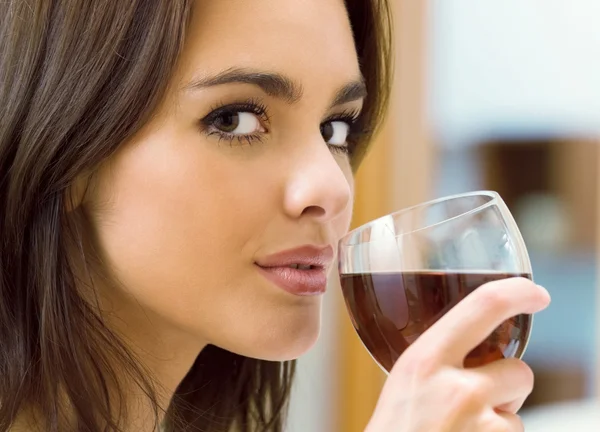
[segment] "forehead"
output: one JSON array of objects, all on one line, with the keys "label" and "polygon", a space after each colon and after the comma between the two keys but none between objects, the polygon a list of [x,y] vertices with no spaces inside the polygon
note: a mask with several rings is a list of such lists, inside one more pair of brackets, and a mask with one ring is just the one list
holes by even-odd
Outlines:
[{"label": "forehead", "polygon": [[347,81],[355,80],[360,74],[354,43],[343,0],[200,0],[195,3],[183,55],[184,61],[184,79],[190,79],[199,74],[211,74],[232,67],[275,70],[310,85],[310,81],[335,87]]}]

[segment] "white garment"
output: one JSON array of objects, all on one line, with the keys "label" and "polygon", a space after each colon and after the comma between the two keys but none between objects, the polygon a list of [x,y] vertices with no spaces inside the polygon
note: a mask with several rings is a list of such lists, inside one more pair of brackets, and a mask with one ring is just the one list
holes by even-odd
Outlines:
[{"label": "white garment", "polygon": [[596,400],[585,400],[581,401],[567,403],[553,404],[521,412],[520,414],[527,432],[563,432],[567,431],[578,432],[596,432],[600,431],[600,401]]}]

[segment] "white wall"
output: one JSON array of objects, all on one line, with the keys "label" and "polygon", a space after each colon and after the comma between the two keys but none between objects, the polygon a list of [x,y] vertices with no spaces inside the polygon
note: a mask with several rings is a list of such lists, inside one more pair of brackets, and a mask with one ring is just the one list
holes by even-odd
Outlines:
[{"label": "white wall", "polygon": [[595,135],[600,133],[600,33],[597,28],[600,14],[600,0],[451,0],[432,0],[430,33],[430,92],[429,109],[443,145],[452,146],[469,144],[498,134],[578,136],[583,133]]}]

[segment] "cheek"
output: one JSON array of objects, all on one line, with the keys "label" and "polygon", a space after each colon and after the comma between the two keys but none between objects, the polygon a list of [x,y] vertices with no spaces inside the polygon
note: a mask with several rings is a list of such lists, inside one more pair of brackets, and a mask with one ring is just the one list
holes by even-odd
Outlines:
[{"label": "cheek", "polygon": [[338,239],[340,239],[350,230],[353,214],[354,203],[355,185],[355,181],[350,165],[347,163],[341,166],[341,167],[350,187],[350,201],[347,207],[344,211],[339,217],[339,221],[336,225],[336,232],[338,235]]},{"label": "cheek", "polygon": [[197,139],[178,139],[176,147],[165,139],[149,139],[139,145],[124,149],[109,165],[99,173],[100,184],[96,198],[98,212],[93,216],[99,245],[112,274],[143,304],[165,316],[196,317],[211,301],[218,302],[224,287],[235,285],[233,267],[242,265],[243,258],[240,252],[268,217],[272,204],[268,201],[275,193],[253,193],[255,180],[230,162],[220,159],[209,150],[200,152],[197,146],[208,144]]},{"label": "cheek", "polygon": [[[281,174],[270,160],[261,158],[253,162],[238,159],[196,136],[170,136],[163,134],[126,147],[98,173],[98,186],[90,206],[99,247],[109,271],[123,286],[107,291],[119,302],[131,308],[121,307],[121,315],[141,306],[145,316],[153,316],[155,324],[159,322],[230,350],[254,357],[277,359],[294,358],[311,346],[319,332],[319,302],[296,301],[276,292],[259,277],[253,263],[254,253],[264,239],[282,239],[281,233],[273,231],[281,219],[282,191]],[[352,215],[352,203],[328,226],[337,241],[348,231]],[[354,183],[348,163],[340,164],[353,192]]]}]

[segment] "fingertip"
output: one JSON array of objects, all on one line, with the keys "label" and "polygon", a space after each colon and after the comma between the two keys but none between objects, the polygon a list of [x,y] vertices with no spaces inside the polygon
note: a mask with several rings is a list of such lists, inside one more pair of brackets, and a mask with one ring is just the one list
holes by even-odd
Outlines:
[{"label": "fingertip", "polygon": [[537,286],[543,299],[544,304],[547,306],[551,303],[551,298],[550,294],[547,289],[542,286],[538,284]]}]

